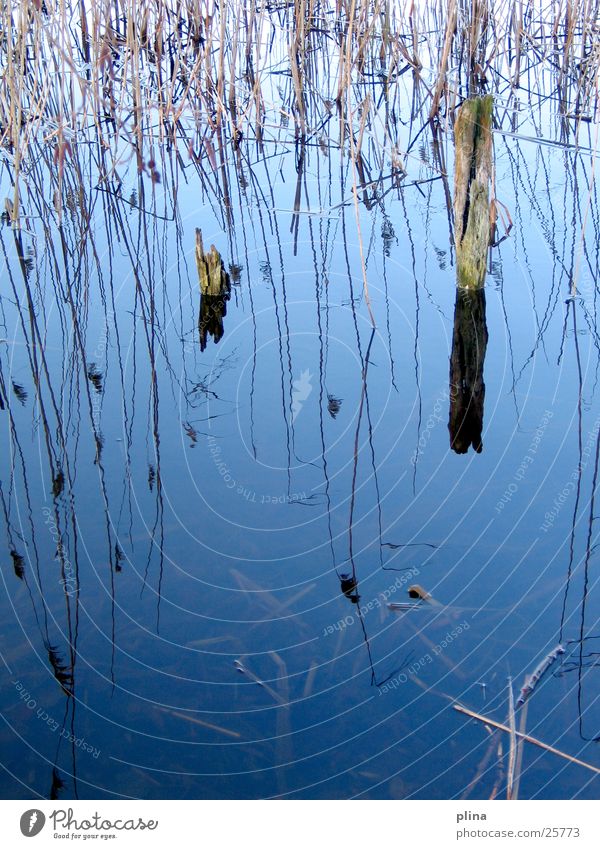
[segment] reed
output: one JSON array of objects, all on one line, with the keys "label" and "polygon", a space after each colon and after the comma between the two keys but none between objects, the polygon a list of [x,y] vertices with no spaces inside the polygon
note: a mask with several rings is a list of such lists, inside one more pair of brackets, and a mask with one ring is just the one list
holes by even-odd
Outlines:
[{"label": "reed", "polygon": [[512,681],[511,676],[508,679],[508,715],[509,737],[510,742],[508,767],[507,774],[507,800],[514,800],[516,797],[514,792],[517,751],[517,743],[514,699]]},{"label": "reed", "polygon": [[520,740],[522,740],[538,747],[574,764],[578,765],[597,774],[600,774],[600,768],[572,756],[530,735],[518,731],[514,731],[508,726],[471,710],[457,703],[452,706],[455,710],[484,724],[515,736]]},{"label": "reed", "polygon": [[[591,121],[597,113],[600,58],[599,0],[568,0],[534,12],[531,3],[491,3],[487,0],[445,0],[436,4],[406,0],[335,0],[318,4],[313,0],[296,0],[288,4],[256,4],[246,0],[107,0],[97,5],[85,0],[32,0],[29,4],[7,0],[0,12],[0,144],[13,172],[12,218],[19,219],[21,177],[28,167],[31,143],[41,141],[53,145],[60,203],[63,173],[77,139],[97,142],[111,154],[113,170],[128,156],[133,156],[141,174],[156,157],[157,144],[187,149],[191,135],[207,148],[273,143],[284,137],[287,123],[291,140],[309,140],[326,128],[330,142],[360,159],[362,146],[351,141],[354,132],[370,138],[380,166],[397,157],[397,121],[403,119],[397,90],[411,76],[413,87],[413,121],[452,122],[455,104],[476,93],[496,93],[503,104],[517,91],[529,90],[548,98],[555,86],[559,93],[557,111],[567,135],[583,121]],[[337,117],[331,108],[337,100]]]}]

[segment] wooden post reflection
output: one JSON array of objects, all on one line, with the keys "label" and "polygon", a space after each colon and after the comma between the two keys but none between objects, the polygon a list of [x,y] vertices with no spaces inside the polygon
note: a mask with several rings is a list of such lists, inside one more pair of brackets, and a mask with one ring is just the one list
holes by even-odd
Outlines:
[{"label": "wooden post reflection", "polygon": [[471,445],[478,454],[482,451],[482,438],[485,391],[483,372],[488,336],[486,321],[486,310],[485,293],[483,289],[472,290],[457,288],[455,306],[453,340],[450,364],[450,412],[449,419],[450,447],[457,453],[462,454],[467,452]]}]

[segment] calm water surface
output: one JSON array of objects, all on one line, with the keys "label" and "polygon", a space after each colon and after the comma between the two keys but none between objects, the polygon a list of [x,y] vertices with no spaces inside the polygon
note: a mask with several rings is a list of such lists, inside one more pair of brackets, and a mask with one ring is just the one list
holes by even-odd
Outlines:
[{"label": "calm water surface", "polygon": [[[160,184],[123,165],[122,181],[99,181],[95,153],[82,147],[80,185],[74,179],[60,225],[51,205],[52,188],[40,189],[43,161],[29,175],[22,232],[2,227],[0,376],[2,585],[0,694],[3,797],[56,798],[454,798],[505,793],[506,738],[501,765],[484,725],[453,710],[454,701],[505,723],[510,675],[515,690],[559,642],[566,648],[527,701],[526,731],[599,768],[597,517],[596,491],[599,443],[597,292],[599,207],[589,152],[538,143],[547,115],[525,104],[515,122],[501,99],[496,102],[495,191],[513,219],[511,234],[491,252],[484,302],[465,319],[476,347],[454,348],[467,370],[483,366],[484,394],[468,413],[483,419],[480,451],[453,452],[448,427],[451,395],[461,387],[450,376],[456,293],[446,191],[429,133],[412,147],[409,171],[398,186],[390,177],[359,193],[359,238],[349,160],[324,141],[302,146],[280,140],[230,153],[217,173],[166,150],[157,162]],[[530,746],[523,751],[520,798],[596,798],[599,780],[592,772]],[[216,303],[200,350],[200,293],[193,252],[196,227],[221,253],[231,278],[230,298]],[[410,610],[390,610],[388,603],[407,603],[414,584],[432,596]],[[363,291],[363,260],[377,329],[372,329]],[[452,168],[451,130],[438,140]],[[398,129],[405,150],[416,129]],[[593,147],[593,126],[579,143]]]}]

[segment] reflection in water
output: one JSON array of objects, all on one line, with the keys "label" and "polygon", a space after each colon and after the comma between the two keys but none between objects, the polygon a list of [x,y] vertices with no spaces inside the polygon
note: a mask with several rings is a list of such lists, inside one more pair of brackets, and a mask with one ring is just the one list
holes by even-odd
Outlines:
[{"label": "reflection in water", "polygon": [[351,600],[353,604],[357,604],[360,599],[358,592],[357,580],[355,575],[345,573],[339,574],[340,582],[340,587],[344,596]]},{"label": "reflection in water", "polygon": [[[599,520],[596,504],[600,471],[600,418],[596,417],[593,428],[584,435],[583,424],[583,403],[584,381],[577,315],[579,306],[585,314],[585,307],[576,296],[576,287],[572,283],[572,295],[567,300],[560,357],[563,357],[569,323],[572,328],[573,350],[576,367],[578,396],[576,405],[577,425],[575,432],[577,447],[577,460],[570,483],[575,489],[569,536],[567,571],[564,587],[559,635],[561,642],[568,631],[570,618],[577,621],[578,638],[564,642],[573,649],[557,675],[563,676],[575,672],[577,676],[577,703],[579,736],[585,741],[600,742],[600,727],[594,724],[594,707],[597,700],[597,684],[591,671],[600,665],[597,630],[598,620],[595,614],[590,615],[597,582],[592,579],[591,568],[598,546],[595,522]],[[548,511],[544,529],[550,528],[556,517]],[[589,494],[584,492],[585,472],[591,475]],[[572,600],[574,586],[579,588],[580,596]],[[578,530],[583,539],[579,539]]]},{"label": "reflection in water", "polygon": [[198,325],[201,351],[206,350],[207,340],[210,335],[216,344],[220,341],[224,334],[223,318],[227,315],[227,302],[230,298],[230,289],[228,283],[226,288],[224,287],[221,294],[217,296],[207,295],[201,295]]},{"label": "reflection in water", "polygon": [[[407,573],[448,604],[462,589],[438,490],[462,485],[436,463],[448,448],[427,399],[445,397],[447,348],[440,340],[452,298],[452,237],[444,129],[435,123],[433,154],[426,140],[429,122],[404,127],[394,121],[395,165],[367,131],[357,158],[357,197],[378,331],[369,337],[352,212],[351,167],[345,155],[336,163],[336,129],[316,143],[287,145],[267,128],[258,160],[251,145],[239,144],[230,157],[226,138],[215,137],[213,154],[182,164],[162,149],[157,156],[162,182],[145,193],[146,175],[122,172],[123,190],[95,147],[76,147],[64,164],[62,188],[65,213],[59,227],[54,206],[51,152],[35,148],[31,186],[22,204],[42,240],[20,230],[0,232],[8,295],[0,295],[0,408],[8,446],[0,474],[0,503],[6,567],[7,659],[58,725],[37,728],[47,758],[40,768],[25,759],[18,771],[38,793],[161,795],[268,795],[339,777],[326,790],[344,796],[376,782],[355,778],[347,754],[370,761],[382,796],[398,794],[388,732],[405,722],[405,795],[423,793],[438,779],[435,734],[445,743],[454,726],[436,708],[413,711],[415,669],[431,684],[441,668],[446,692],[457,682],[460,653],[475,649],[468,632],[442,648],[450,609],[424,605],[394,619],[381,599],[384,591],[401,612],[409,584],[388,580],[390,572]],[[524,375],[537,350],[551,352],[562,300],[561,258],[574,251],[586,214],[575,181],[565,192],[574,210],[555,219],[548,175],[557,162],[552,148],[540,147],[532,170],[527,142],[502,134],[507,118],[498,112],[499,185],[515,219],[515,247],[528,285],[516,293],[499,287],[514,258],[496,252],[491,274],[500,291],[508,338],[514,329],[515,355]],[[484,292],[457,291],[451,363],[450,441],[454,452],[481,451],[487,335]],[[573,608],[581,614],[581,637],[563,670],[578,669],[581,719],[595,696],[585,677],[598,662],[594,633],[597,605],[592,595],[597,515],[592,498],[584,556],[576,551],[575,531],[583,514],[583,464],[588,456],[587,476],[597,469],[597,429],[589,448],[579,403],[579,467],[561,641],[574,637]],[[206,232],[218,232],[225,255],[249,271],[239,287],[218,256],[215,290],[187,272],[184,189],[174,190],[185,169],[192,189],[202,193],[201,222]],[[596,255],[583,253],[585,300],[568,308],[579,366],[580,398],[595,399],[587,341],[596,343]],[[486,677],[490,710],[499,710],[498,679],[521,658],[514,618],[471,654],[479,677],[501,657],[501,675]],[[275,723],[259,701],[263,689],[230,682],[231,660],[248,652],[250,663],[282,696]],[[169,675],[168,703],[190,712],[189,733],[172,730],[153,702]],[[482,551],[467,524],[452,530],[466,568]],[[358,733],[351,748],[341,720],[322,746],[319,729],[351,709]],[[546,259],[526,242],[534,215],[550,258],[548,284],[539,269]],[[463,768],[447,771],[434,791],[459,793],[466,781]],[[208,735],[225,726],[243,745],[222,751]],[[530,420],[549,391],[535,372],[538,389],[524,405]],[[417,460],[435,484],[412,496]],[[317,375],[300,407],[294,384],[306,372]],[[471,590],[484,610],[491,579],[484,573]],[[520,293],[526,289],[534,334],[523,333]],[[88,736],[103,752],[98,762],[74,742]],[[2,708],[12,722],[16,697],[7,685]],[[208,781],[193,778],[203,742]],[[86,167],[102,176],[97,193],[89,192]],[[494,423],[504,428],[512,413],[499,403]],[[598,233],[600,216],[595,193],[588,213]],[[239,590],[220,586],[228,573],[239,575]],[[7,631],[12,609],[20,618],[16,639]],[[570,176],[583,154],[565,151]],[[416,431],[418,442],[412,462],[405,434]],[[397,676],[385,700],[372,690]],[[468,486],[480,486],[482,472],[469,468]],[[415,712],[427,723],[427,734],[410,725]],[[508,128],[531,136],[526,117]],[[313,585],[312,608],[296,604]],[[222,340],[228,303],[228,335],[216,350],[207,343]],[[530,704],[543,707],[547,681]],[[530,546],[526,530],[513,545]],[[321,636],[328,625],[340,644]],[[361,128],[346,115],[342,129]],[[22,752],[15,735],[6,748]],[[413,672],[400,674],[414,654]],[[172,399],[181,402],[174,425]],[[529,497],[525,478],[517,497]],[[192,710],[216,721],[204,725]],[[305,746],[312,756],[293,760]],[[404,257],[405,279],[395,270]]]},{"label": "reflection in water", "polygon": [[457,454],[465,454],[471,445],[478,454],[482,451],[482,436],[485,392],[483,373],[485,356],[488,338],[485,293],[483,289],[471,291],[457,287],[455,306],[453,339],[450,363],[450,414],[449,418],[450,446]]},{"label": "reflection in water", "polygon": [[[181,272],[178,292],[171,281],[163,290],[153,270],[168,267],[167,249],[184,256],[182,230],[176,229],[174,246],[167,239],[168,222],[153,217],[155,201],[138,190],[141,207],[130,211],[117,196],[108,195],[110,226],[118,229],[119,241],[131,261],[135,283],[131,302],[113,286],[122,273],[105,272],[100,290],[102,300],[96,295],[94,267],[81,271],[71,287],[63,289],[58,268],[52,276],[52,293],[62,326],[67,332],[59,338],[47,328],[44,310],[48,308],[37,284],[38,266],[30,271],[20,267],[20,258],[27,252],[24,244],[6,262],[10,281],[14,281],[12,303],[3,304],[11,319],[19,319],[21,345],[10,362],[8,347],[0,349],[0,393],[14,460],[13,476],[6,474],[0,494],[12,585],[25,588],[32,605],[28,637],[37,644],[55,694],[52,712],[64,729],[62,747],[47,763],[44,780],[35,785],[50,796],[74,796],[94,774],[85,751],[68,742],[87,734],[86,713],[77,707],[83,692],[98,712],[93,734],[102,733],[103,714],[133,727],[126,755],[136,762],[152,761],[143,746],[143,734],[170,736],[171,732],[138,708],[135,700],[160,680],[160,671],[146,669],[136,679],[136,661],[126,656],[126,652],[150,665],[160,618],[162,644],[155,659],[177,680],[171,701],[189,711],[192,704],[209,714],[215,713],[213,726],[231,725],[231,732],[252,740],[271,732],[264,720],[243,712],[254,696],[246,690],[237,701],[235,719],[218,715],[231,707],[226,669],[232,665],[228,656],[224,661],[216,651],[198,652],[188,666],[187,633],[179,643],[178,628],[181,620],[186,629],[197,629],[198,643],[213,646],[221,654],[252,652],[251,667],[259,670],[263,653],[276,659],[271,647],[294,642],[290,624],[299,621],[305,643],[295,656],[290,649],[282,663],[291,673],[282,672],[275,685],[289,709],[278,708],[276,737],[291,750],[264,753],[254,745],[246,762],[240,754],[231,759],[232,771],[258,764],[289,763],[292,759],[296,732],[303,727],[293,703],[314,686],[314,698],[302,704],[302,711],[314,712],[315,721],[327,720],[329,708],[320,712],[314,708],[325,691],[335,708],[363,699],[367,677],[374,689],[395,678],[387,691],[386,710],[395,711],[415,695],[409,678],[416,671],[430,677],[438,661],[452,676],[456,673],[452,649],[435,651],[450,626],[443,624],[441,612],[423,606],[393,620],[379,596],[384,589],[401,606],[409,584],[378,581],[387,569],[402,573],[417,561],[422,583],[447,602],[450,596],[436,585],[441,573],[435,573],[434,553],[425,564],[416,546],[427,545],[436,553],[438,545],[416,542],[414,534],[425,528],[423,517],[436,509],[437,501],[429,493],[418,501],[416,521],[408,489],[403,491],[402,473],[409,461],[399,437],[405,418],[421,433],[421,381],[425,386],[424,399],[432,396],[431,370],[436,370],[435,391],[448,380],[440,348],[434,361],[430,331],[440,315],[445,322],[444,305],[451,300],[450,272],[439,266],[444,286],[436,287],[437,273],[428,279],[418,239],[420,210],[408,201],[408,190],[403,192],[400,203],[385,205],[382,200],[371,209],[373,224],[371,241],[365,245],[365,262],[373,281],[392,244],[378,245],[375,221],[393,219],[400,244],[397,249],[410,258],[410,296],[393,288],[380,290],[379,314],[388,342],[382,349],[380,334],[366,335],[356,274],[357,258],[345,208],[338,214],[309,216],[296,209],[290,249],[280,237],[276,211],[259,206],[253,222],[239,213],[240,227],[229,234],[227,252],[235,258],[235,241],[243,242],[244,267],[249,269],[248,285],[232,288],[220,260],[217,292],[201,291],[198,317],[198,282],[185,291],[185,274]],[[487,338],[484,292],[457,291],[450,376],[451,392],[450,439],[454,451],[481,450],[484,391],[483,372]],[[269,523],[272,538],[229,526],[223,536],[231,545],[226,554],[214,554],[207,572],[205,546],[222,532],[218,520],[194,523],[182,507],[182,521],[201,541],[185,544],[163,522],[163,511],[175,523],[169,502],[177,493],[171,476],[180,475],[181,468],[173,470],[174,444],[179,440],[171,421],[159,407],[159,397],[169,400],[178,393],[183,400],[179,419],[195,450],[190,454],[202,497],[240,518],[240,524]],[[276,512],[274,507],[251,510],[266,499],[259,491],[258,466],[251,466],[245,477],[240,472],[240,434],[229,428],[231,403],[238,379],[243,393],[243,361],[247,361],[248,392],[240,407],[240,426],[248,431],[249,456],[261,458],[261,471],[277,452],[278,473],[272,477],[278,488],[267,497],[302,491],[304,498],[289,498]],[[274,590],[270,596],[264,590],[273,576],[273,583],[309,573],[315,563],[329,568],[318,588],[317,612],[294,618]],[[232,550],[242,560],[238,570],[248,589],[245,595],[260,603],[272,598],[273,604],[264,622],[240,609],[236,592],[230,592],[225,603],[215,597],[210,581],[221,581],[220,557],[226,562]],[[32,405],[35,396],[35,419],[46,461],[44,486],[49,512],[41,517],[30,507],[23,525],[16,522],[18,498],[23,506],[29,503],[28,480],[31,475],[33,496],[38,496],[36,466],[26,449],[30,441]],[[195,337],[198,322],[202,350],[206,350],[210,335],[217,342],[223,337],[223,318],[231,292],[236,307],[228,320],[237,333],[246,317],[250,319],[246,336],[239,332],[240,355],[228,347],[229,334],[211,361],[200,358],[197,343],[188,346],[183,340]],[[219,464],[239,485],[235,490],[204,482],[217,460],[203,461],[201,424],[210,421],[214,444],[222,449]],[[348,196],[346,173],[340,181],[339,192],[326,167],[323,181],[316,182],[319,192],[324,184],[328,190],[305,207],[334,208],[337,199]],[[307,369],[320,377],[293,418],[294,382]],[[443,448],[443,432],[427,425],[426,436],[414,456],[422,458],[425,473],[438,441]],[[181,603],[187,565],[204,587],[189,589],[191,612],[172,614],[172,608]],[[339,618],[354,624],[339,627],[339,645],[315,638],[317,615],[321,628]],[[122,737],[117,735],[113,749],[106,741],[100,764],[102,787],[111,787],[108,756],[121,754]],[[155,748],[165,771],[181,767],[184,757],[159,741]],[[305,777],[296,767],[278,771],[277,791],[298,787]],[[187,676],[195,682],[201,675],[210,680],[210,695],[198,700],[196,691],[188,702],[184,684]],[[180,787],[170,787],[162,777],[154,792],[151,779],[143,775],[133,793],[181,793]],[[536,345],[552,344],[551,309],[536,328]],[[400,299],[414,331],[405,336],[397,331],[395,299]],[[84,538],[93,551],[93,573],[85,561],[80,582],[78,546]],[[100,672],[94,684],[77,648],[79,628],[83,631],[85,656]],[[272,559],[261,582],[251,583],[247,577],[262,556]],[[40,566],[55,556],[63,594],[57,599],[57,582]],[[225,792],[275,792],[275,788],[240,790],[242,779],[228,778]],[[328,584],[347,534],[350,550],[339,569],[336,582]],[[124,793],[133,785],[131,773],[122,768],[115,786]],[[359,755],[368,756],[383,743],[372,733]],[[309,513],[309,532],[293,528],[300,512]],[[351,366],[340,360],[338,338],[352,351]],[[398,361],[397,386],[390,378],[392,340]],[[435,225],[433,189],[441,186],[437,182],[423,206]],[[442,521],[427,527],[431,540],[446,532]],[[381,565],[382,548],[395,551],[393,565]],[[67,429],[60,415],[63,401],[72,417]],[[489,651],[478,648],[477,663],[490,663]],[[572,335],[577,347],[585,341],[574,322]],[[40,559],[35,552],[35,528],[41,528]],[[272,337],[274,356],[263,354],[264,342]],[[591,646],[587,648],[582,667],[595,662]],[[490,710],[495,710],[493,678],[489,680]],[[311,186],[303,169],[303,193],[308,199]],[[407,543],[382,543],[382,527],[388,539],[407,539]],[[166,245],[165,257],[151,254],[155,245]],[[430,777],[415,773],[413,790]],[[595,328],[595,303],[590,300],[586,305]],[[291,550],[300,568],[287,571]],[[308,151],[307,160],[315,170],[321,161]],[[464,779],[453,773],[453,790],[459,790]],[[532,704],[542,704],[544,689],[538,689]],[[317,504],[316,495],[324,499],[323,510],[305,508]],[[92,643],[95,628],[102,630],[102,642]],[[565,636],[574,636],[571,622],[565,621]],[[170,658],[164,645],[168,642],[178,649]],[[303,546],[321,543],[320,550],[306,552]],[[255,164],[248,174],[254,182],[260,166]],[[346,278],[341,280],[334,270],[346,266]],[[197,489],[188,489],[182,497],[191,501]],[[331,686],[339,672],[342,683],[337,691]],[[418,754],[418,747],[409,741],[406,752]],[[141,241],[146,232],[153,235],[146,248]],[[137,642],[130,646],[129,636],[137,628]],[[520,357],[529,352],[516,339]],[[190,784],[184,792],[198,793],[198,785]],[[592,563],[594,540],[590,540],[588,560]],[[30,624],[38,618],[40,631],[37,635]],[[78,394],[85,400],[76,416]],[[593,607],[586,608],[591,631]],[[24,621],[28,613],[21,602],[20,615]],[[316,673],[304,681],[304,672],[317,669]],[[121,702],[123,686],[132,692]],[[462,543],[471,544],[470,534],[464,533]],[[413,629],[412,643],[407,644],[408,629]],[[19,298],[18,281],[27,296]],[[221,761],[209,766],[217,774]],[[377,766],[382,774],[395,768]],[[317,777],[331,769],[327,762]],[[315,748],[320,744],[316,734],[311,742]],[[510,322],[517,327],[519,318],[510,316]],[[286,531],[278,538],[279,522]],[[289,462],[296,453],[303,461]],[[62,545],[55,544],[54,535],[61,537]],[[546,291],[539,283],[538,298]],[[442,687],[451,691],[450,678]],[[137,260],[140,253],[147,257],[144,263]],[[268,665],[260,674],[270,676]],[[377,705],[384,702],[375,691]],[[268,407],[269,421],[261,412]],[[106,700],[102,682],[108,684]],[[92,624],[86,611],[93,610]],[[304,590],[292,590],[290,598]],[[71,246],[64,257],[75,253]],[[219,788],[217,777],[211,787]],[[265,629],[256,638],[257,628]],[[248,416],[244,420],[244,400]],[[63,373],[62,362],[69,364]],[[240,499],[237,488],[245,493]],[[135,628],[128,624],[130,615]]]}]

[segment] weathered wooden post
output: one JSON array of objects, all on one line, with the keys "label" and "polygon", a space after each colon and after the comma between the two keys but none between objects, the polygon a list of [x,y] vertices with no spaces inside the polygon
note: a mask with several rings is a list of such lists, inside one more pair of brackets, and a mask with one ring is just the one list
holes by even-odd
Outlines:
[{"label": "weathered wooden post", "polygon": [[455,170],[454,219],[457,274],[457,284],[460,288],[477,289],[484,285],[488,247],[490,242],[489,186],[492,170],[492,135],[491,131],[493,98],[489,96],[467,99],[459,108],[454,130],[455,140]]},{"label": "weathered wooden post", "polygon": [[454,218],[457,276],[457,282],[452,349],[450,361],[450,406],[449,419],[450,447],[457,453],[466,453],[471,445],[478,454],[482,451],[482,438],[485,392],[483,373],[488,337],[484,286],[491,227],[490,220],[489,187],[492,170],[492,136],[491,131],[493,99],[491,95],[467,100],[460,107],[455,124],[455,167]]},{"label": "weathered wooden post", "polygon": [[223,319],[226,314],[226,303],[230,297],[231,288],[229,275],[226,271],[222,258],[215,246],[211,245],[209,252],[205,254],[201,230],[196,228],[196,238],[195,255],[201,293],[199,321],[199,331],[201,351],[205,351],[208,335],[212,336],[215,343],[219,342],[224,333]]}]

